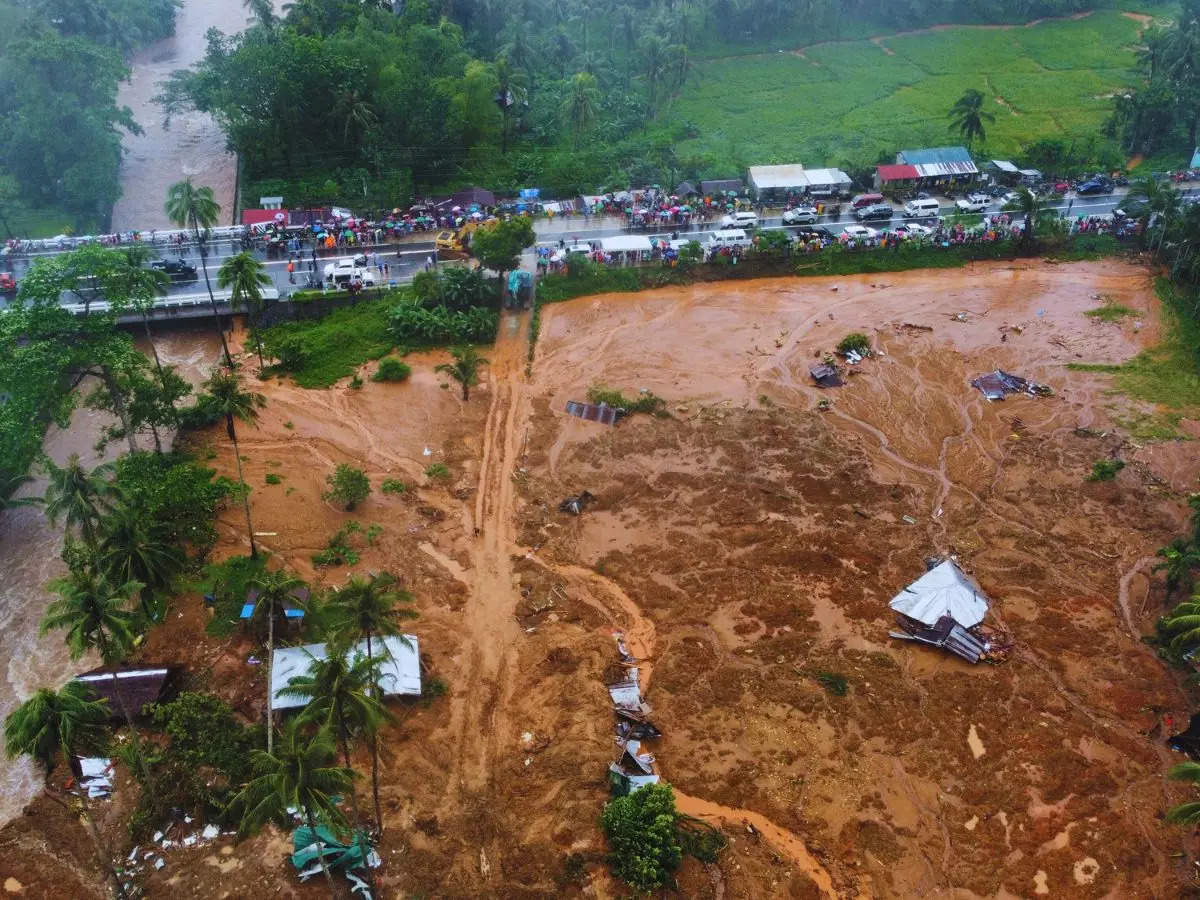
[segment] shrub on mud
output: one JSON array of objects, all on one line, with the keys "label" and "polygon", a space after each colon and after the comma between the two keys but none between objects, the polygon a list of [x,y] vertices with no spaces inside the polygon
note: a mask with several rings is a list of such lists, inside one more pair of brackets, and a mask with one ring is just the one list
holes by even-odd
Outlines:
[{"label": "shrub on mud", "polygon": [[324,500],[335,502],[349,512],[368,496],[371,490],[369,479],[364,472],[342,462],[326,479],[330,489],[321,495]]},{"label": "shrub on mud", "polygon": [[407,483],[399,479],[390,478],[384,480],[381,484],[381,491],[385,494],[404,494],[410,489]]},{"label": "shrub on mud", "polygon": [[869,353],[870,349],[870,340],[867,335],[860,332],[852,332],[844,337],[836,346],[837,352],[844,355],[852,351],[856,352],[862,355]]},{"label": "shrub on mud", "polygon": [[1092,482],[1109,481],[1113,480],[1119,472],[1125,467],[1125,463],[1121,460],[1117,459],[1105,459],[1094,462],[1091,473],[1087,476],[1087,480]]},{"label": "shrub on mud", "polygon": [[602,404],[616,408],[624,408],[627,414],[643,413],[657,415],[665,415],[666,400],[648,391],[641,392],[635,400],[625,397],[621,391],[607,388],[601,385],[596,385],[589,388],[587,394],[588,401],[594,404]]},{"label": "shrub on mud", "polygon": [[430,465],[423,471],[425,475],[432,480],[436,479],[441,480],[446,480],[450,478],[451,473],[448,467],[443,463],[438,462]]},{"label": "shrub on mud", "polygon": [[358,521],[350,520],[328,540],[326,548],[311,557],[314,565],[321,567],[356,564],[360,557],[357,548],[352,545],[351,539],[353,535],[362,534],[366,545],[373,545],[376,538],[383,530],[381,526],[373,524],[365,530]]},{"label": "shrub on mud", "polygon": [[604,807],[602,825],[611,848],[610,861],[616,875],[638,890],[653,891],[673,882],[673,874],[682,861],[682,850],[676,828],[677,816],[672,788],[665,784],[650,784],[629,795],[612,800]]},{"label": "shrub on mud", "polygon": [[402,361],[394,357],[386,357],[380,361],[376,372],[372,376],[372,380],[378,382],[397,382],[407,380],[411,374],[411,367]]}]

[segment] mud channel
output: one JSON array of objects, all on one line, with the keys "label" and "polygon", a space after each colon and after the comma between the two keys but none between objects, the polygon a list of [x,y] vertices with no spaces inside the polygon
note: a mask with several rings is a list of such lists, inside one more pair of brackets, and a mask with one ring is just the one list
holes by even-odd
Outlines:
[{"label": "mud channel", "polygon": [[[1183,793],[1161,777],[1173,760],[1157,734],[1161,715],[1187,709],[1177,683],[1140,639],[1164,605],[1161,586],[1147,577],[1153,551],[1182,528],[1182,494],[1194,486],[1200,463],[1186,442],[1140,446],[1116,430],[1105,378],[1066,369],[1070,361],[1119,362],[1157,339],[1156,303],[1147,271],[1115,262],[1062,265],[1041,262],[851,278],[771,280],[586,298],[544,308],[538,352],[526,373],[527,321],[506,315],[485,381],[466,404],[432,370],[440,354],[411,354],[411,381],[313,392],[270,380],[262,422],[241,434],[257,532],[274,557],[322,585],[339,585],[351,571],[395,571],[414,594],[426,677],[446,684],[446,696],[397,708],[383,744],[384,896],[623,897],[605,873],[598,821],[615,746],[606,683],[618,628],[645,662],[646,697],[665,736],[651,747],[683,810],[723,826],[732,843],[715,866],[685,861],[679,880],[683,897],[1178,897],[1189,874],[1192,838],[1158,819]],[[925,558],[953,552],[993,600],[990,620],[1016,640],[1006,664],[974,666],[888,637],[890,597],[924,571]],[[148,883],[151,896],[325,896],[322,884],[296,885],[278,832],[175,851]],[[185,659],[197,683],[223,694],[249,718],[262,715],[264,676],[249,638],[206,639],[203,603],[189,595],[144,651],[148,660]],[[42,804],[1,832],[0,876],[17,878],[29,896],[47,896],[71,875],[36,847],[76,829]],[[667,397],[669,417],[636,416],[613,429],[566,417],[563,406],[595,384]],[[813,388],[807,367],[851,330],[867,332],[880,352],[833,392]],[[384,529],[354,568],[314,569],[309,558],[349,517]],[[321,500],[325,475],[341,460],[366,469],[377,491],[351,515]],[[1055,396],[987,403],[967,382],[998,366],[1052,386]],[[1102,295],[1140,312],[1114,325],[1083,316]],[[222,553],[245,552],[243,526],[233,509],[222,516]],[[1093,461],[1118,453],[1128,464],[1112,483],[1086,482]],[[223,472],[234,468],[221,431],[194,440]],[[558,512],[558,501],[585,488],[598,498],[579,518]],[[844,675],[850,690],[839,698],[821,687],[820,672]],[[413,485],[401,496],[377,492],[385,476]],[[423,474],[432,461],[446,464],[448,480]]]}]

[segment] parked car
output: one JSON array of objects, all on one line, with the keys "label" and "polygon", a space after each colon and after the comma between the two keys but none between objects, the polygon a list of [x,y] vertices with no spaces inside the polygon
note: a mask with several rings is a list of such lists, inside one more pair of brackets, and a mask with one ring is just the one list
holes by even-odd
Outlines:
[{"label": "parked car", "polygon": [[934,230],[933,228],[913,222],[904,222],[894,229],[894,233],[908,237],[923,237],[931,235]]},{"label": "parked car", "polygon": [[852,200],[852,207],[857,210],[869,206],[882,203],[884,199],[883,195],[879,193],[866,193],[854,196]]},{"label": "parked car", "polygon": [[1090,180],[1080,185],[1077,190],[1077,194],[1081,196],[1085,195],[1104,194],[1112,193],[1112,187],[1110,183],[1102,180]]},{"label": "parked car", "polygon": [[859,221],[876,220],[890,220],[894,214],[894,210],[890,204],[882,203],[877,203],[857,209],[854,214]]},{"label": "parked car", "polygon": [[979,195],[972,195],[955,201],[955,206],[960,212],[967,213],[980,213],[985,211],[988,206],[990,198],[983,197]]},{"label": "parked car", "polygon": [[793,233],[797,239],[809,239],[813,238],[830,239],[835,237],[834,233],[826,227],[813,225],[803,225],[796,228]]},{"label": "parked car", "polygon": [[856,225],[852,224],[846,226],[843,230],[845,234],[853,238],[864,239],[872,239],[877,237],[878,233],[875,229],[862,225]]},{"label": "parked car", "polygon": [[1021,196],[1019,192],[1015,191],[1009,191],[1000,196],[999,198],[1002,208],[1006,208],[1019,202]]},{"label": "parked car", "polygon": [[783,224],[789,225],[810,224],[817,222],[818,217],[816,208],[804,206],[799,206],[785,211],[782,217]]},{"label": "parked car", "polygon": [[759,219],[757,214],[751,211],[740,211],[723,217],[721,221],[722,228],[734,228],[749,229],[757,228],[759,223]]},{"label": "parked car", "polygon": [[197,268],[187,263],[180,258],[173,260],[154,260],[150,262],[150,268],[165,272],[169,277],[171,281],[179,282],[197,280]]},{"label": "parked car", "polygon": [[0,294],[9,295],[15,294],[18,286],[15,277],[11,272],[0,272]]}]

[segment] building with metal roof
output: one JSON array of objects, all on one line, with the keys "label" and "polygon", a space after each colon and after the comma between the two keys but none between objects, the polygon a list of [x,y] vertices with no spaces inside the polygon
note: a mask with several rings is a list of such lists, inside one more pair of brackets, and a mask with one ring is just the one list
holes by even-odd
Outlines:
[{"label": "building with metal roof", "polygon": [[946,560],[931,569],[896,595],[890,603],[890,607],[908,618],[929,626],[934,626],[946,615],[966,629],[981,623],[987,613],[989,601],[967,575],[951,560]]},{"label": "building with metal roof", "polygon": [[[418,639],[415,635],[393,636],[373,640],[373,657],[382,660],[377,685],[385,696],[421,696],[421,680]],[[308,674],[312,661],[326,659],[326,644],[320,643],[291,647],[275,648],[272,662],[270,704],[272,711],[306,706],[306,699],[282,693],[292,678]],[[351,654],[367,655],[367,640],[362,640],[351,648]]]}]

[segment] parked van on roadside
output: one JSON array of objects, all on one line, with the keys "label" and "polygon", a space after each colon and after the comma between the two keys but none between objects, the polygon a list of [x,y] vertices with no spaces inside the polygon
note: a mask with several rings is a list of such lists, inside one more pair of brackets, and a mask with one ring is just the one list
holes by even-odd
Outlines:
[{"label": "parked van on roadside", "polygon": [[884,199],[883,195],[879,193],[866,193],[857,195],[851,201],[852,208],[856,210],[864,207],[883,203]]},{"label": "parked van on roadside", "polygon": [[904,217],[909,218],[925,218],[936,217],[939,212],[939,204],[937,200],[932,198],[919,199],[912,200],[905,204],[903,212]]},{"label": "parked van on roadside", "polygon": [[730,246],[749,247],[751,242],[743,229],[722,229],[711,232],[709,238],[709,245],[715,248]]}]

